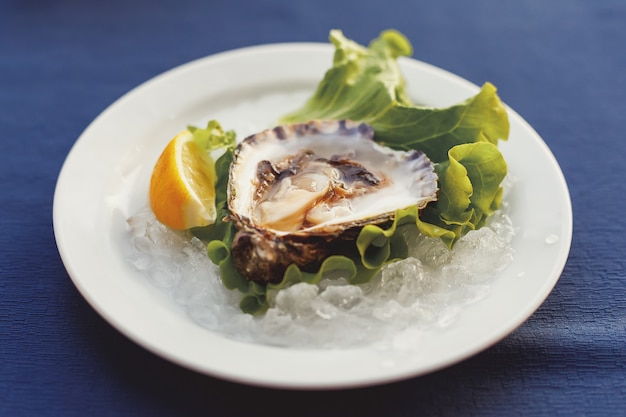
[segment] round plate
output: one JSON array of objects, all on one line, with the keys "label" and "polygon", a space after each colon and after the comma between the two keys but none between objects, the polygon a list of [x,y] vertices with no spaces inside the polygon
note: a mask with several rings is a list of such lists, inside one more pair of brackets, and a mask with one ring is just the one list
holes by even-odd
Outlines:
[{"label": "round plate", "polygon": [[[191,62],[160,75],[126,94],[95,119],[74,145],[60,173],[55,193],[53,219],[58,249],[69,274],[84,298],[110,323],[141,346],[177,364],[226,380],[265,386],[306,389],[352,387],[388,382],[418,375],[455,363],[493,345],[525,321],[543,302],[559,278],[568,256],[572,231],[571,205],[566,183],[557,162],[542,139],[519,115],[509,109],[511,132],[509,140],[500,145],[516,183],[508,197],[509,215],[519,231],[513,242],[514,261],[494,279],[489,296],[467,307],[453,325],[433,331],[416,347],[410,344],[379,349],[369,346],[356,349],[292,349],[235,341],[196,325],[163,291],[153,286],[124,259],[125,220],[147,204],[147,185],[153,164],[168,140],[189,124],[201,124],[216,116],[227,129],[235,127],[240,137],[259,124],[270,125],[278,116],[301,105],[304,97],[313,90],[333,61],[331,45],[298,43],[261,46],[232,51]],[[408,83],[408,94],[417,102],[435,106],[449,106],[478,93],[478,87],[445,71],[410,58],[399,61]],[[246,102],[261,100],[266,111],[259,116],[246,111]]]}]

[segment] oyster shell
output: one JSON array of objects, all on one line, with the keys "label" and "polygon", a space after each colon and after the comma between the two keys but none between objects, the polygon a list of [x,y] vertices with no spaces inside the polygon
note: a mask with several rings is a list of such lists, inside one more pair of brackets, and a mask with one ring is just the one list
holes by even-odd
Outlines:
[{"label": "oyster shell", "polygon": [[237,230],[232,247],[233,260],[240,273],[250,280],[261,282],[276,282],[281,280],[285,270],[291,264],[295,264],[304,270],[317,268],[323,259],[347,241],[355,239],[362,227],[368,224],[382,225],[393,220],[396,210],[416,206],[421,209],[437,197],[437,178],[432,162],[420,151],[396,151],[377,144],[374,140],[374,131],[368,124],[345,121],[319,121],[275,127],[248,137],[237,146],[230,169],[228,191],[228,206]]}]

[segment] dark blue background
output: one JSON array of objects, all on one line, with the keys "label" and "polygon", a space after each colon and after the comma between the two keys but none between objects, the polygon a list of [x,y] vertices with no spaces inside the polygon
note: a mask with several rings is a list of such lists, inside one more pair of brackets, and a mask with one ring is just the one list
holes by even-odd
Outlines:
[{"label": "dark blue background", "polygon": [[[369,415],[373,416],[458,415],[518,416],[626,415],[626,279],[625,264],[626,148],[626,2],[619,0],[417,1],[297,0],[161,1],[1,0],[0,9],[0,416],[86,415],[145,416],[176,415]],[[51,218],[55,181],[65,157],[82,130],[115,99],[143,81],[187,61],[234,48],[272,42],[325,41],[330,28],[340,28],[350,37],[364,44],[385,28],[395,28],[406,34],[415,46],[415,57],[451,71],[479,85],[488,80],[497,85],[501,97],[541,134],[559,161],[570,187],[574,213],[574,234],[570,257],[558,285],[542,307],[520,328],[497,345],[458,365],[421,377],[384,386],[336,392],[290,392],[242,386],[199,375],[158,358],[126,339],[96,314],[75,289],[56,251]]]}]

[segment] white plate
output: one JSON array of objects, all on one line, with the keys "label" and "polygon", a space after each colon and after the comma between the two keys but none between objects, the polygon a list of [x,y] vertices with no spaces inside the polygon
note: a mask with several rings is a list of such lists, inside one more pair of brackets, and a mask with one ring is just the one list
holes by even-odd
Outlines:
[{"label": "white plate", "polygon": [[[124,334],[149,350],[180,365],[220,378],[257,385],[309,389],[365,386],[416,376],[460,361],[499,341],[527,319],[549,294],[561,273],[568,255],[572,231],[571,205],[565,180],[555,159],[542,139],[519,115],[510,109],[511,132],[509,141],[501,144],[501,148],[517,183],[508,198],[510,205],[509,216],[520,231],[513,242],[515,257],[511,265],[496,278],[487,297],[466,308],[454,325],[431,332],[418,348],[398,346],[383,350],[372,348],[323,350],[282,348],[235,341],[195,325],[162,291],[154,287],[129,266],[122,255],[125,220],[147,203],[147,185],[152,165],[167,141],[189,123],[198,124],[250,100],[267,100],[265,118],[299,107],[303,89],[311,92],[331,63],[332,47],[324,44],[278,44],[241,49],[198,60],[171,70],[134,89],[105,110],[83,133],[69,154],[58,179],[54,202],[54,229],[59,251],[69,274],[84,297],[101,315]],[[408,92],[415,101],[434,106],[449,106],[476,94],[478,87],[448,72],[415,60],[401,59],[401,65],[408,82]],[[294,103],[271,99],[275,92],[294,94]],[[232,121],[221,120],[228,129]],[[244,132],[247,126],[240,124],[237,129]],[[274,120],[256,121],[269,124]]]}]

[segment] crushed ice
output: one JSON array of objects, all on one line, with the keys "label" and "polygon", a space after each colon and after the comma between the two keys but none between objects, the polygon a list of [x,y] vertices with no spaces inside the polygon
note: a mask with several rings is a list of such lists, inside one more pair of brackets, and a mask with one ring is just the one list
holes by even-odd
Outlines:
[{"label": "crushed ice", "polygon": [[448,250],[440,240],[423,236],[410,227],[402,231],[410,242],[410,258],[386,266],[369,284],[349,285],[343,277],[322,280],[318,285],[300,283],[272,294],[270,307],[264,316],[256,317],[242,313],[238,306],[240,293],[225,289],[221,283],[218,269],[207,257],[204,243],[189,234],[171,230],[160,224],[149,209],[143,209],[128,220],[132,250],[127,254],[128,261],[153,284],[167,292],[174,301],[185,309],[190,318],[201,326],[239,340],[272,345],[314,348],[336,348],[358,346],[401,337],[402,331],[449,326],[467,304],[476,302],[488,294],[490,282],[513,258],[512,240],[516,231],[504,212],[496,212],[485,227],[469,233],[457,242],[453,250]]}]

